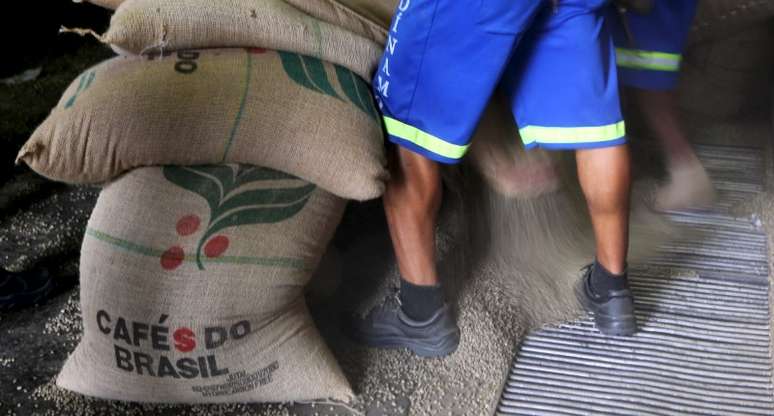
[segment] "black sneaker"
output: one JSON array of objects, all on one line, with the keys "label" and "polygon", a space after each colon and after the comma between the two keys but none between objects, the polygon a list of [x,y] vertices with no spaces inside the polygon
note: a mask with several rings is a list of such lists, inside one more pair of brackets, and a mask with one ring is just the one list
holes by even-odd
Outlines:
[{"label": "black sneaker", "polygon": [[576,294],[583,307],[594,316],[595,326],[602,334],[612,336],[630,336],[636,333],[637,327],[632,293],[629,289],[615,290],[610,291],[603,296],[596,294],[591,286],[591,275],[594,265],[589,265],[585,269],[582,277],[575,287]]},{"label": "black sneaker", "polygon": [[454,352],[459,344],[460,332],[452,317],[448,306],[444,305],[429,319],[425,321],[416,321],[407,316],[402,310],[397,290],[394,294],[388,295],[382,305],[376,307],[369,312],[365,318],[348,317],[346,327],[347,333],[356,341],[365,345],[378,348],[407,348],[419,356],[424,357],[440,357],[448,355]]}]

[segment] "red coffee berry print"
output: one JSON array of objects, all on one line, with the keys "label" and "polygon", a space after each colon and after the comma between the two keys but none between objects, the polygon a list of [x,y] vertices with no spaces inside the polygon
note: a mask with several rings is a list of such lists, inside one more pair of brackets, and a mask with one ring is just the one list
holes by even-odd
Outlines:
[{"label": "red coffee berry print", "polygon": [[205,245],[204,250],[205,255],[210,258],[215,258],[220,256],[228,249],[230,242],[227,236],[219,235],[214,237]]},{"label": "red coffee berry print", "polygon": [[[222,234],[225,229],[261,224],[269,224],[278,223],[292,218],[302,210],[315,190],[316,186],[286,173],[265,168],[243,165],[227,164],[214,166],[164,166],[163,171],[164,177],[172,183],[205,199],[210,209],[209,215],[201,215],[197,234],[198,240],[197,247],[188,254],[200,270],[205,270],[204,259],[222,256],[229,248],[230,240]],[[193,221],[186,219],[181,227],[182,232],[190,231]],[[282,186],[276,183],[281,180]],[[215,188],[220,192],[212,192]]]},{"label": "red coffee berry print", "polygon": [[181,217],[177,222],[176,227],[177,233],[182,236],[186,236],[190,235],[194,233],[198,230],[201,223],[200,219],[197,215],[192,214]]},{"label": "red coffee berry print", "polygon": [[178,246],[174,246],[165,251],[161,256],[160,260],[162,268],[166,270],[173,270],[177,268],[182,264],[185,257],[185,254],[182,248]]},{"label": "red coffee berry print", "polygon": [[175,341],[175,348],[182,352],[190,352],[196,347],[195,334],[190,328],[182,327],[173,332],[173,337]]}]

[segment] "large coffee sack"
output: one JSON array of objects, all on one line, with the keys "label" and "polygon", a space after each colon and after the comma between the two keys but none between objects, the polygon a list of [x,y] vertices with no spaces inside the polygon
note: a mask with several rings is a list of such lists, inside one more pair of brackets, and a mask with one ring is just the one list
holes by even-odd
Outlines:
[{"label": "large coffee sack", "polygon": [[302,292],[340,221],[345,201],[307,182],[277,171],[243,165],[217,165],[192,167],[157,167],[136,169],[104,188],[89,222],[81,253],[81,297],[84,337],[59,374],[57,383],[66,389],[101,398],[148,402],[219,402],[294,401],[330,398],[347,401],[353,394],[338,365],[320,337],[307,310]]},{"label": "large coffee sack", "polygon": [[371,19],[381,25],[382,27],[387,28],[394,13],[399,3],[399,0],[330,0],[344,5]]},{"label": "large coffee sack", "polygon": [[199,48],[245,47],[264,47],[295,52],[335,63],[350,69],[367,79],[372,75],[381,53],[381,48],[373,41],[337,26],[310,16],[282,0],[177,0],[173,1],[157,0],[125,0],[114,14],[109,28],[102,40],[123,50],[138,54],[168,50]]},{"label": "large coffee sack", "polygon": [[383,135],[367,83],[348,69],[298,54],[260,49],[217,49],[198,51],[181,51],[151,60],[141,57],[115,57],[86,71],[71,84],[49,116],[36,130],[20,152],[19,158],[45,177],[71,183],[96,183],[108,181],[131,168],[154,165],[186,165],[231,162],[264,166],[289,172],[344,198],[364,200],[381,196],[386,178]]},{"label": "large coffee sack", "polygon": [[374,41],[381,45],[385,43],[387,36],[387,31],[393,12],[397,5],[397,0],[318,0],[314,1],[300,0],[284,0],[313,17],[327,22]]},{"label": "large coffee sack", "polygon": [[125,0],[73,0],[74,2],[79,3],[84,2],[96,5],[107,9],[114,10],[118,8]]}]

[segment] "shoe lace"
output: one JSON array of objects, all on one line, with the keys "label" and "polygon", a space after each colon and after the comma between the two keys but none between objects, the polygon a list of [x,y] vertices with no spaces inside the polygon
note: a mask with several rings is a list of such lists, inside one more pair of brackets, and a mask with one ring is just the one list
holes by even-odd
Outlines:
[{"label": "shoe lace", "polygon": [[382,307],[390,307],[390,306],[399,308],[402,307],[402,302],[400,299],[400,292],[399,288],[393,287],[387,295],[383,298],[382,303]]}]

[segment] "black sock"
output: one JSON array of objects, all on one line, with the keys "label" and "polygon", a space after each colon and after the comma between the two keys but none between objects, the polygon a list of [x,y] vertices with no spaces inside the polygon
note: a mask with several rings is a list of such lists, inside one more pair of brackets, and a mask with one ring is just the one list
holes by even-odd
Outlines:
[{"label": "black sock", "polygon": [[427,286],[423,285],[415,285],[401,278],[400,281],[400,292],[401,308],[408,317],[417,321],[425,321],[431,318],[444,304],[444,299],[442,287],[438,285]]},{"label": "black sock", "polygon": [[627,289],[628,285],[627,272],[625,271],[620,275],[616,275],[610,272],[595,260],[592,270],[591,277],[591,287],[596,294],[605,298],[610,291]]}]

